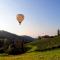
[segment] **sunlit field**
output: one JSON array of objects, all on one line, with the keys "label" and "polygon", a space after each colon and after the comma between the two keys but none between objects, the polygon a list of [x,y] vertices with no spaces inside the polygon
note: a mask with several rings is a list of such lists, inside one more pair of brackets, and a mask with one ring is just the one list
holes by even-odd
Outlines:
[{"label": "sunlit field", "polygon": [[16,56],[12,55],[3,55],[5,54],[1,55],[0,56],[0,60],[60,60],[60,49],[56,49],[54,50],[41,52],[33,52],[27,53],[20,55],[14,55]]}]

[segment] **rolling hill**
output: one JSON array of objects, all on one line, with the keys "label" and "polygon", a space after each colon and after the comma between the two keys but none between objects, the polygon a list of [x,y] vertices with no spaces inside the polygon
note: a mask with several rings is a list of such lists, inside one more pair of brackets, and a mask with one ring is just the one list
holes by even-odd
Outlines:
[{"label": "rolling hill", "polygon": [[26,43],[34,41],[34,38],[33,38],[29,36],[23,35],[25,36],[19,36],[15,34],[5,31],[1,30],[0,33],[0,38],[7,38],[15,41],[16,40],[24,40],[25,44]]}]

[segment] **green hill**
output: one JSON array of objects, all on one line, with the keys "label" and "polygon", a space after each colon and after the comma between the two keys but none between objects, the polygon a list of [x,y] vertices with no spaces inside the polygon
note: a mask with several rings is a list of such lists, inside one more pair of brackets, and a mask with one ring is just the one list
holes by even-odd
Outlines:
[{"label": "green hill", "polygon": [[56,36],[52,38],[44,38],[38,39],[33,42],[27,44],[26,47],[28,48],[32,48],[28,51],[35,51],[33,50],[38,51],[42,51],[49,50],[53,49],[58,48],[60,47],[60,36]]},{"label": "green hill", "polygon": [[60,36],[56,36],[52,38],[45,38],[37,39],[34,41],[26,44],[25,47],[27,50],[27,52],[23,54],[17,55],[13,55],[1,54],[0,57],[1,60],[9,60],[7,59],[12,60],[60,60]]}]

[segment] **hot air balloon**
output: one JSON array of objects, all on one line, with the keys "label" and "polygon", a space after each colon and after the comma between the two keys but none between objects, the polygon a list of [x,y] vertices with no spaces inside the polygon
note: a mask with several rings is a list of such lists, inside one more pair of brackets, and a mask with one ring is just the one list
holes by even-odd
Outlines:
[{"label": "hot air balloon", "polygon": [[16,19],[17,17],[17,21],[21,24],[24,19],[24,15],[22,14],[17,14]]}]

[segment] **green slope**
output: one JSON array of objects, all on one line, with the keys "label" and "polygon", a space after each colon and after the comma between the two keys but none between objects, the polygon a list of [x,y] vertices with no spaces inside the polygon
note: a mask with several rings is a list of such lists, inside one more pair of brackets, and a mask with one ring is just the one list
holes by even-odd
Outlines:
[{"label": "green slope", "polygon": [[[6,55],[4,54],[0,55],[0,60],[60,60],[60,48],[54,49],[53,51],[53,49],[49,51],[50,50],[45,51],[41,51],[41,50],[48,49],[53,47],[57,47],[60,46],[60,37],[56,37],[52,38],[44,39],[39,40],[26,44],[26,46],[28,49],[28,50],[25,54],[17,55],[13,56],[15,55]],[[37,51],[34,50],[39,50],[39,52]],[[30,48],[30,49],[29,50],[29,48]]]},{"label": "green slope", "polygon": [[28,51],[32,50],[31,51],[37,50],[38,51],[45,50],[54,49],[60,47],[60,36],[57,36],[53,38],[43,38],[39,40],[37,40],[26,45],[26,46],[32,48]]}]

